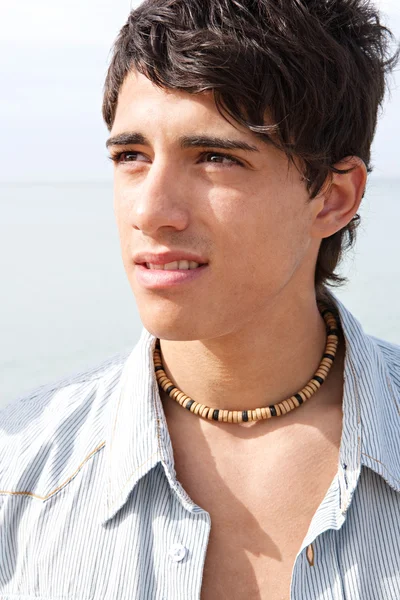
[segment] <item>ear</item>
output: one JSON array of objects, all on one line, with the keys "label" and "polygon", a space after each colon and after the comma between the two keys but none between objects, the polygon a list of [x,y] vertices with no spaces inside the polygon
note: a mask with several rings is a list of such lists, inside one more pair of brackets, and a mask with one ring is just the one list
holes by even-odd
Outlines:
[{"label": "ear", "polygon": [[335,168],[346,170],[351,169],[350,172],[343,174],[333,173],[331,184],[322,190],[315,200],[318,200],[316,206],[319,210],[314,219],[312,226],[312,233],[313,237],[323,239],[331,236],[338,231],[346,227],[358,211],[363,196],[365,191],[367,178],[367,169],[363,160],[358,157],[350,156],[335,164]]}]

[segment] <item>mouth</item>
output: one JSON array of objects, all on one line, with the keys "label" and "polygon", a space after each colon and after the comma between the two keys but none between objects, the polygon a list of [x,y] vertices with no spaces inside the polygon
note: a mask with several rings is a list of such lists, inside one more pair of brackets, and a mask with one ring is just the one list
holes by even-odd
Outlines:
[{"label": "mouth", "polygon": [[168,263],[164,264],[142,263],[141,267],[142,266],[149,270],[180,271],[196,270],[201,267],[206,266],[206,263],[201,264],[194,261],[184,260],[179,261],[175,261]]},{"label": "mouth", "polygon": [[190,265],[190,261],[176,261],[178,262],[168,263],[164,265],[157,265],[149,263],[136,264],[136,279],[139,285],[145,289],[158,290],[163,290],[171,288],[176,288],[183,285],[193,284],[197,281],[207,272],[209,265],[207,264],[194,263]]}]

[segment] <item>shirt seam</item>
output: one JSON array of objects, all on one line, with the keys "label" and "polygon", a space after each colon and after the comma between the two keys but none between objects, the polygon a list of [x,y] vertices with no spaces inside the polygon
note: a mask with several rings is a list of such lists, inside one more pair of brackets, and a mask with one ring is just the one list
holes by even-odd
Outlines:
[{"label": "shirt seam", "polygon": [[21,495],[33,497],[38,499],[44,501],[51,497],[61,489],[67,485],[77,474],[83,467],[86,462],[100,450],[106,445],[104,440],[100,445],[96,447],[93,451],[89,453],[70,477],[55,489],[45,496],[40,496],[32,492],[26,491],[14,491],[0,490],[0,494],[15,495]]}]

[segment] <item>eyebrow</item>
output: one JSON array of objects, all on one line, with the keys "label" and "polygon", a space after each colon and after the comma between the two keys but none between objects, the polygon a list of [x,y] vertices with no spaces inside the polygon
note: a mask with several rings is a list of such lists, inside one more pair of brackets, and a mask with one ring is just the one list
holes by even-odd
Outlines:
[{"label": "eyebrow", "polygon": [[[256,152],[260,152],[259,148],[240,140],[210,136],[184,136],[178,139],[180,147],[184,149],[188,148],[205,147],[218,148],[231,150],[235,149]],[[106,147],[116,146],[137,145],[151,145],[144,135],[134,132],[125,132],[109,138],[106,143]]]}]

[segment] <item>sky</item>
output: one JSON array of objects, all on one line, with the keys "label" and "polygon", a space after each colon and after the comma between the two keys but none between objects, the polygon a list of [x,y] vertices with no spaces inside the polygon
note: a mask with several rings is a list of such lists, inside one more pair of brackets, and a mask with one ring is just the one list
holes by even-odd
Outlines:
[{"label": "sky", "polygon": [[[3,0],[1,10],[0,37],[0,72],[2,92],[0,96],[0,130],[2,142],[0,146],[0,182],[112,181],[112,169],[105,146],[108,133],[101,116],[102,92],[112,45],[131,9],[140,3],[134,0],[71,0],[64,2],[49,0],[20,0],[11,3]],[[400,131],[400,75],[398,69],[392,80],[390,95],[385,103],[373,147],[374,172],[376,176],[388,178],[398,176],[398,153],[396,146]],[[400,40],[400,0],[381,0],[376,3],[381,7],[385,21]]]}]

